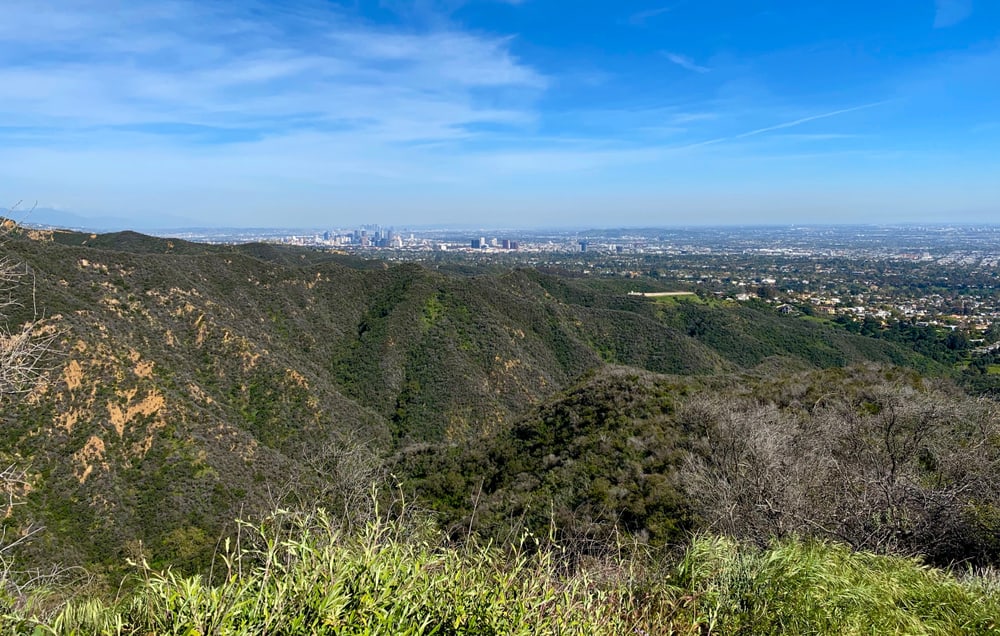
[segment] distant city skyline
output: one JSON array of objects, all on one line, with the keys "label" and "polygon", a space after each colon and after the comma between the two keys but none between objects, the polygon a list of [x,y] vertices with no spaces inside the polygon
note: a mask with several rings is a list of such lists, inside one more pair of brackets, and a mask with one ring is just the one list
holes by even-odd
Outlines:
[{"label": "distant city skyline", "polygon": [[917,0],[786,2],[775,0],[669,0],[580,3],[539,0],[381,0],[351,2],[242,0],[228,3],[86,0],[7,0],[0,15],[0,209],[24,200],[72,219],[98,219],[140,229],[182,227],[351,227],[375,220],[387,226],[540,227],[656,227],[733,224],[992,223],[1000,217],[1000,3],[988,0]]},{"label": "distant city skyline", "polygon": [[[171,217],[172,224],[157,224],[164,219],[156,216],[130,218],[102,216],[88,217],[45,208],[28,209],[20,207],[14,209],[0,208],[0,217],[9,218],[26,227],[100,232],[135,231],[161,237],[174,236],[182,238],[189,234],[205,240],[220,232],[224,234],[235,232],[252,240],[277,240],[295,235],[319,236],[326,232],[351,232],[373,225],[399,232],[412,232],[438,234],[443,232],[462,236],[461,243],[484,232],[499,240],[501,234],[518,235],[550,232],[569,237],[580,235],[602,235],[608,232],[687,231],[740,230],[796,229],[807,230],[882,230],[890,228],[947,232],[951,229],[1000,231],[1000,220],[974,221],[844,222],[831,221],[805,222],[776,222],[710,223],[693,221],[688,223],[632,224],[547,225],[543,223],[532,225],[487,224],[467,222],[386,225],[369,222],[288,226],[199,224],[198,220]],[[226,242],[245,242],[240,239]]]}]

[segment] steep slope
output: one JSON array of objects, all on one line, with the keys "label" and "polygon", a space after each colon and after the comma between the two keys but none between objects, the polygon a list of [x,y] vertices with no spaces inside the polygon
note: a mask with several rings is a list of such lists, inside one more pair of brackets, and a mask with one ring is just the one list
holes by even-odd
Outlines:
[{"label": "steep slope", "polygon": [[62,335],[51,378],[14,413],[5,413],[3,452],[13,461],[28,462],[35,476],[25,513],[51,530],[34,546],[63,562],[118,562],[124,546],[140,539],[156,559],[203,562],[222,525],[243,510],[267,505],[302,470],[299,450],[306,440],[321,445],[346,436],[388,441],[386,420],[341,394],[321,375],[322,363],[311,363],[306,350],[293,348],[274,329],[280,317],[307,303],[303,293],[309,281],[282,281],[272,265],[247,257],[141,255],[26,243],[21,255],[35,273],[37,305]]},{"label": "steep slope", "polygon": [[693,526],[675,477],[686,439],[673,417],[676,406],[697,384],[685,378],[653,374],[632,368],[608,366],[537,407],[509,429],[484,440],[441,448],[411,447],[397,455],[398,472],[409,476],[408,486],[423,500],[432,503],[446,525],[459,533],[470,527],[490,536],[504,536],[512,524],[542,535],[550,528],[558,529],[558,542],[576,552],[605,549],[617,529],[637,533],[657,544],[678,539]]},{"label": "steep slope", "polygon": [[[128,233],[93,235],[64,232],[32,232],[9,238],[3,252],[26,264],[35,281],[18,321],[38,311],[61,336],[49,380],[17,408],[3,413],[0,460],[29,466],[33,476],[27,505],[17,509],[13,523],[43,523],[49,531],[33,543],[36,556],[66,563],[118,563],[123,553],[143,548],[156,560],[198,566],[206,561],[226,523],[238,514],[271,507],[286,493],[309,497],[332,492],[330,465],[344,448],[371,448],[372,462],[395,449],[456,443],[510,433],[512,424],[557,393],[613,362],[663,373],[707,375],[784,355],[795,364],[825,366],[860,360],[908,361],[900,348],[753,309],[693,304],[660,305],[530,271],[454,275],[412,264],[394,265],[271,245],[207,246]],[[592,398],[612,411],[620,406],[615,395],[631,392],[627,381]]]},{"label": "steep slope", "polygon": [[446,528],[460,536],[471,529],[504,543],[526,531],[554,540],[570,556],[602,555],[624,534],[654,544],[677,544],[693,530],[720,532],[764,545],[775,537],[811,536],[850,543],[855,549],[898,554],[919,554],[940,566],[960,561],[994,565],[1000,557],[997,529],[1000,518],[1000,417],[993,403],[966,396],[946,382],[926,380],[914,372],[890,366],[858,365],[851,367],[780,374],[755,372],[705,377],[659,375],[630,368],[605,367],[533,409],[509,429],[488,438],[441,448],[412,446],[396,454],[396,473],[408,476],[406,487],[436,510]]}]

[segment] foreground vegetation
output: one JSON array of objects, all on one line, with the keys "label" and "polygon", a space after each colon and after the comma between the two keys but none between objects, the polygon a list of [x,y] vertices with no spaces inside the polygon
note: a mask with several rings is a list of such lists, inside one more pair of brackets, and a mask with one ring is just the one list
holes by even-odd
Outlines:
[{"label": "foreground vegetation", "polygon": [[[948,379],[948,367],[904,347],[752,307],[710,302],[649,303],[591,285],[525,270],[474,275],[330,260],[324,256],[261,246],[212,249],[128,234],[94,238],[63,234],[96,244],[60,244],[54,236],[10,241],[39,282],[34,299],[44,320],[10,298],[11,329],[0,323],[0,342],[16,353],[0,363],[0,490],[6,500],[0,537],[0,632],[40,634],[416,634],[997,633],[997,580],[961,568],[993,572],[1000,562],[1000,416],[995,400],[971,398]],[[400,495],[434,511],[426,516],[377,493],[391,471]],[[40,361],[51,346],[60,358],[47,373]]]},{"label": "foreground vegetation", "polygon": [[696,536],[679,559],[622,548],[573,566],[562,547],[529,535],[509,548],[473,542],[455,546],[425,523],[398,518],[370,522],[354,529],[336,523],[322,511],[305,514],[275,513],[255,524],[242,524],[238,541],[221,549],[212,576],[186,578],[171,570],[155,571],[142,561],[135,565],[134,589],[114,600],[79,595],[53,607],[52,590],[37,589],[25,599],[6,598],[7,611],[0,621],[4,633],[67,634],[596,634],[1000,634],[1000,589],[995,578],[967,574],[960,578],[909,559],[860,553],[838,544],[788,539],[762,549],[711,536]]},{"label": "foreground vegetation", "polygon": [[729,379],[717,375],[710,381],[645,373],[629,368],[606,369],[546,403],[503,433],[444,448],[424,446],[404,450],[394,469],[424,504],[433,507],[456,537],[470,529],[502,541],[514,523],[541,535],[555,518],[560,542],[584,553],[623,532],[653,546],[681,544],[692,532],[710,532],[764,545],[773,537],[810,537],[844,543],[857,550],[882,554],[921,555],[927,562],[944,568],[956,562],[996,566],[1000,562],[1000,414],[993,400],[965,396],[950,383],[925,379],[913,372],[893,367],[856,367],[797,373],[767,369]]}]

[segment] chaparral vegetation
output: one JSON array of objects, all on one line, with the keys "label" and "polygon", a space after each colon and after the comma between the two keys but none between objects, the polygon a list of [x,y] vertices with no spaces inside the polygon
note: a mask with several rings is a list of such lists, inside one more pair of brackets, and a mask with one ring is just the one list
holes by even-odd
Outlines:
[{"label": "chaparral vegetation", "polygon": [[655,298],[630,294],[626,282],[571,277],[524,267],[392,264],[315,250],[261,244],[210,246],[126,233],[98,235],[8,227],[0,270],[8,286],[0,344],[0,460],[6,505],[0,547],[0,623],[6,632],[36,634],[555,634],[1000,633],[1000,411],[993,399],[969,388],[951,358],[897,339],[855,333],[836,322],[777,312],[766,302],[733,303],[707,294]]}]

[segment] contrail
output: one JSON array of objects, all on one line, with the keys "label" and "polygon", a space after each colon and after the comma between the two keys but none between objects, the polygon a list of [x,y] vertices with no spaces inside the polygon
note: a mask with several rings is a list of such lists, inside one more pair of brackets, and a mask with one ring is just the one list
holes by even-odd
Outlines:
[{"label": "contrail", "polygon": [[729,137],[729,139],[734,139],[743,138],[756,135],[775,130],[793,127],[808,122],[831,117],[847,113],[872,108],[887,103],[889,100],[884,100],[867,104],[828,112],[799,119],[792,121],[754,130]]},{"label": "contrail", "polygon": [[692,148],[724,142],[754,136],[773,131],[797,126],[808,122],[832,117],[848,113],[867,109],[879,106],[890,102],[892,100],[883,100],[877,102],[836,110],[774,125],[745,132],[730,136],[717,138],[695,143],[679,147],[682,149]]}]

